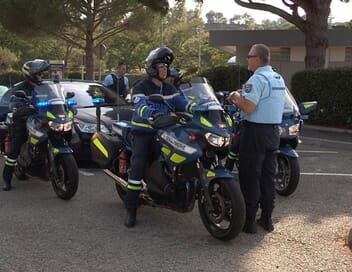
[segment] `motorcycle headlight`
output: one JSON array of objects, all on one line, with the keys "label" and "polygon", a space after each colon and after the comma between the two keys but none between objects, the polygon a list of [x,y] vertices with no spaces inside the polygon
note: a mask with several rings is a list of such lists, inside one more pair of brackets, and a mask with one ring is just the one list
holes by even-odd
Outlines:
[{"label": "motorcycle headlight", "polygon": [[220,147],[227,146],[229,143],[230,138],[228,137],[219,136],[215,134],[209,132],[205,134],[205,137],[209,144],[215,147]]},{"label": "motorcycle headlight", "polygon": [[288,132],[289,130],[289,135],[294,136],[294,135],[298,135],[299,131],[299,123],[294,125],[293,125],[289,127]]},{"label": "motorcycle headlight", "polygon": [[72,121],[66,122],[68,123],[61,124],[53,121],[49,121],[48,123],[50,128],[54,131],[70,131],[72,128]]},{"label": "motorcycle headlight", "polygon": [[[94,123],[89,123],[81,121],[76,119],[77,126],[81,132],[86,133],[95,133],[97,130],[97,125]],[[104,133],[110,133],[109,129],[104,125],[102,123],[100,126],[100,131]]]}]

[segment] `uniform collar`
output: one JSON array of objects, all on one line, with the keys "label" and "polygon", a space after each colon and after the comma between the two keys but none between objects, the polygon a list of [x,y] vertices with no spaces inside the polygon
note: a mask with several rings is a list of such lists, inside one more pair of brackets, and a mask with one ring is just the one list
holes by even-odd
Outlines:
[{"label": "uniform collar", "polygon": [[255,73],[265,72],[268,71],[272,71],[272,66],[268,65],[260,67],[258,67],[255,71]]}]

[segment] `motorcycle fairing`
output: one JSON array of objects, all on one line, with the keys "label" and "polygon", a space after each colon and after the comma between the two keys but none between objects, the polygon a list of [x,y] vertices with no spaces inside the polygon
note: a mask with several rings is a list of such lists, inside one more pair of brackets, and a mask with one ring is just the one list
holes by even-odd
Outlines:
[{"label": "motorcycle fairing", "polygon": [[281,146],[279,150],[279,154],[282,154],[286,156],[294,158],[298,158],[299,156],[295,149],[294,149],[290,146]]}]

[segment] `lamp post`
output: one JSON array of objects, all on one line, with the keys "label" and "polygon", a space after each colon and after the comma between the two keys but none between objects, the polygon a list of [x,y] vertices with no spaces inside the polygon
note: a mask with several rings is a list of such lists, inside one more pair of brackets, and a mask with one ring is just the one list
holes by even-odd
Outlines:
[{"label": "lamp post", "polygon": [[202,67],[201,66],[201,29],[200,27],[196,27],[196,31],[198,36],[198,45],[199,43],[198,52],[198,68]]}]

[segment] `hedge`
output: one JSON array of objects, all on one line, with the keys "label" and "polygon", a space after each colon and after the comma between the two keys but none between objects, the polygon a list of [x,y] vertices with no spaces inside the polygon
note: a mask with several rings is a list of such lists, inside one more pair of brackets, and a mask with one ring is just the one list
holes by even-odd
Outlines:
[{"label": "hedge", "polygon": [[246,66],[239,66],[236,65],[232,66],[222,66],[216,67],[211,69],[203,70],[197,73],[197,76],[203,76],[207,78],[216,92],[221,91],[232,91],[241,88],[242,84],[244,84],[250,76],[250,72],[248,70]]},{"label": "hedge", "polygon": [[347,128],[352,128],[352,68],[335,68],[333,69],[307,70],[296,73],[292,78],[291,85],[291,91],[298,103],[304,101],[309,101],[314,100],[318,101],[319,110],[310,116],[310,123]]}]

